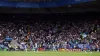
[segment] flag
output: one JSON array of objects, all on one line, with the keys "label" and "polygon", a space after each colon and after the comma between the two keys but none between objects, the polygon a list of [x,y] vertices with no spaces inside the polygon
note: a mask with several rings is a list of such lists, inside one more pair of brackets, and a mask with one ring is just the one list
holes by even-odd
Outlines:
[{"label": "flag", "polygon": [[86,36],[89,34],[84,33],[82,33],[80,34],[82,38],[88,37]]}]

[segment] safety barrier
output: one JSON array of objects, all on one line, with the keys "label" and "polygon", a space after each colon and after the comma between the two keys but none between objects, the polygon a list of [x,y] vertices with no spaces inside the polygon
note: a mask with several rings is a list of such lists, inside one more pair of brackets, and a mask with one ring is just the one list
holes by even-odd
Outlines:
[{"label": "safety barrier", "polygon": [[[83,50],[79,49],[65,49],[61,48],[63,49],[58,49],[58,51],[62,51],[71,52],[79,52]],[[40,51],[45,51],[45,49],[41,48],[37,49]]]},{"label": "safety barrier", "polygon": [[80,52],[82,50],[80,49],[59,49],[59,51],[63,51],[72,52]]}]

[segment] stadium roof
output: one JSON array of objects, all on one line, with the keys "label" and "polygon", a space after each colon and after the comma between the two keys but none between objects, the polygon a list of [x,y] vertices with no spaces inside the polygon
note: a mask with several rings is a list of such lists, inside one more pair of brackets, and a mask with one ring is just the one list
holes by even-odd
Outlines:
[{"label": "stadium roof", "polygon": [[[55,0],[53,1],[53,0],[51,0],[47,2],[42,2],[42,1],[41,2],[27,2],[32,0],[28,0],[28,1],[27,0],[24,0],[23,2],[15,1],[15,0],[11,0],[11,1],[10,0],[0,0],[0,6],[7,6],[7,7],[19,7],[19,8],[47,8],[47,7],[59,7],[60,6],[70,5],[70,4],[77,4],[77,3],[89,2],[94,0],[57,0],[56,1]],[[14,1],[14,2],[11,2],[11,1]],[[33,0],[32,1],[33,1]],[[46,1],[47,1],[47,0]]]},{"label": "stadium roof", "polygon": [[0,7],[0,13],[67,13],[76,12],[80,12],[93,11],[99,11],[100,9],[100,3],[99,5],[100,1],[99,0],[97,1],[89,2],[77,4],[65,6],[56,7],[44,8],[19,8],[15,7],[17,8],[13,7],[12,8],[6,7]]}]

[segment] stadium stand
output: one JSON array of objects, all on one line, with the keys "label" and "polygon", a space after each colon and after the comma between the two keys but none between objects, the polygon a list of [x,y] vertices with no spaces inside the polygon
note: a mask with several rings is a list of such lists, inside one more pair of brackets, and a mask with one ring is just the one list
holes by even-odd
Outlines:
[{"label": "stadium stand", "polygon": [[[46,13],[45,17],[41,13],[39,16],[31,14],[32,15],[27,15],[29,16],[22,14],[24,15],[19,14],[16,16],[11,15],[9,14],[5,16],[9,18],[10,18],[10,15],[13,20],[8,20],[0,21],[0,50],[13,51],[24,51],[22,50],[29,51],[87,51],[85,50],[94,51],[100,51],[100,20],[58,20],[58,18],[62,18],[65,16],[60,17],[57,13],[56,15],[57,17],[56,21],[54,18],[56,17],[50,15],[49,13],[49,16]],[[85,5],[84,8],[88,8],[88,9],[81,9],[81,11],[79,8],[83,8],[83,6],[76,6],[78,3],[89,2],[93,0],[61,0],[57,1],[53,0],[19,0],[13,1],[15,0],[4,0],[0,2],[1,9],[0,12],[4,12],[1,10],[5,10],[6,13],[9,12],[27,12],[25,13],[31,12],[29,13],[36,12],[41,12],[41,8],[43,12],[46,10],[46,12],[52,12],[56,11],[57,12],[61,10],[62,8],[65,9],[60,12],[65,12],[65,11],[70,12],[78,12],[90,11],[89,8],[90,8],[93,6],[87,5],[89,6]],[[34,19],[36,16],[36,19],[40,19],[45,18],[47,15],[49,18],[46,19],[50,19],[52,18],[53,20],[24,20],[23,19],[27,18],[27,19],[31,18]],[[90,16],[89,14],[87,18],[84,18],[84,16],[81,17],[80,15],[76,16],[82,18],[86,19]],[[1,15],[0,16],[3,19],[6,17]],[[6,11],[8,10],[4,8],[7,6],[9,11]],[[17,18],[22,19],[23,20],[14,20],[17,19],[19,19]],[[70,16],[69,19],[73,17],[75,16]],[[58,9],[54,8],[56,7],[60,9]],[[75,10],[78,8],[79,9],[80,10]],[[62,13],[61,13],[61,15],[65,15]],[[74,6],[73,4],[77,4]],[[49,7],[53,7],[53,9],[51,8]],[[94,11],[98,12],[97,10]],[[2,9],[3,6],[4,9]],[[26,10],[23,9],[27,8],[26,9]],[[66,6],[67,4],[67,8]],[[54,15],[53,13],[52,15]],[[40,3],[37,3],[38,2]],[[62,7],[63,6],[65,7]],[[18,10],[15,10],[16,9]],[[13,11],[14,10],[16,11]]]},{"label": "stadium stand", "polygon": [[[62,20],[58,21],[60,20],[54,21],[47,21],[43,20],[33,21],[34,20],[28,21],[15,20],[13,21],[1,21],[0,24],[0,35],[1,39],[0,43],[0,47],[2,50],[5,49],[10,50],[8,51],[15,50],[24,50],[29,49],[27,50],[32,50],[37,51],[35,50],[40,50],[44,51],[42,50],[49,51],[47,50],[58,51],[64,50],[73,51],[82,51],[86,50],[95,51],[99,50],[100,46],[99,44],[100,42],[100,37],[99,32],[100,34],[100,28],[99,23],[100,21],[98,20],[89,21],[89,20],[80,21],[74,20],[76,21],[65,21]],[[28,47],[25,47],[26,46]]]}]

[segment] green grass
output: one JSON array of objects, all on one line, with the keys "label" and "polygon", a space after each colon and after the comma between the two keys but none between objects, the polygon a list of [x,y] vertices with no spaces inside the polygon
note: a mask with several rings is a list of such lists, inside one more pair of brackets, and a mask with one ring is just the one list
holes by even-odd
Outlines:
[{"label": "green grass", "polygon": [[48,51],[44,52],[36,52],[28,51],[30,52],[18,51],[15,52],[13,51],[10,52],[0,51],[0,56],[100,56],[100,52],[93,52],[92,55],[89,51],[88,53],[82,52],[55,52],[51,51],[49,52],[50,51],[46,52]]}]

